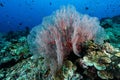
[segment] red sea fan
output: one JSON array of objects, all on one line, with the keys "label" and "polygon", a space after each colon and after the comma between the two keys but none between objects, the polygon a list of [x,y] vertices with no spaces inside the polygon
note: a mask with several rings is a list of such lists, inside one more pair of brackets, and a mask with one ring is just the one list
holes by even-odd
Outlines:
[{"label": "red sea fan", "polygon": [[79,54],[80,50],[81,50],[79,45],[84,42],[90,40],[92,40],[97,43],[102,43],[104,38],[105,32],[104,34],[104,30],[99,24],[99,22],[97,18],[95,17],[91,17],[87,15],[79,14],[73,6],[69,6],[67,7],[63,7],[59,10],[58,10],[51,15],[52,16],[45,17],[41,25],[39,25],[33,28],[28,37],[28,41],[30,48],[31,52],[36,56],[40,55],[44,57],[48,68],[49,66],[51,70],[51,73],[53,73],[58,69],[60,68],[62,64],[65,57],[66,56],[72,51],[78,56],[81,54]]}]

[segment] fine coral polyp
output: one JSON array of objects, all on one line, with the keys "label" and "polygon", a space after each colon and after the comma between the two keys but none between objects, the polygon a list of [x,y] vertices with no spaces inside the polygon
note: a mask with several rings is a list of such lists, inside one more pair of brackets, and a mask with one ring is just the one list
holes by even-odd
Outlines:
[{"label": "fine coral polyp", "polygon": [[77,12],[75,8],[73,6],[69,6],[67,7],[63,7],[59,10],[58,10],[51,15],[52,16],[45,17],[41,25],[39,25],[33,28],[28,37],[28,42],[30,46],[30,49],[33,54],[39,56],[37,55],[42,55],[45,59],[47,66],[50,67],[51,73],[53,73],[58,69],[60,68],[62,64],[65,57],[70,54],[70,51],[72,51],[78,56],[80,56],[80,53],[81,49],[80,44],[81,44],[86,41],[91,40],[92,40],[97,43],[102,43],[104,39],[104,30],[99,24],[99,22],[97,18],[95,17],[91,17],[87,15],[83,15],[83,14]]}]

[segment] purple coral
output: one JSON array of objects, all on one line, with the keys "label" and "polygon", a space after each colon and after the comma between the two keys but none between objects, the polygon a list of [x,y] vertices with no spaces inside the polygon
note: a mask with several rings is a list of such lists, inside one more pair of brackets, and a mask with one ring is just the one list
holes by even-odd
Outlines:
[{"label": "purple coral", "polygon": [[91,17],[87,15],[79,14],[73,6],[69,6],[67,7],[63,7],[59,10],[58,10],[51,15],[52,16],[45,17],[41,25],[39,25],[33,28],[28,37],[28,44],[29,42],[31,52],[36,56],[40,55],[44,57],[47,65],[51,69],[51,73],[53,73],[58,69],[60,68],[62,64],[65,57],[66,56],[72,51],[78,56],[81,55],[78,53],[82,50],[81,49],[79,45],[84,42],[90,40],[92,40],[97,43],[102,43],[104,38],[104,30],[99,24],[99,22],[97,18],[95,17]]}]

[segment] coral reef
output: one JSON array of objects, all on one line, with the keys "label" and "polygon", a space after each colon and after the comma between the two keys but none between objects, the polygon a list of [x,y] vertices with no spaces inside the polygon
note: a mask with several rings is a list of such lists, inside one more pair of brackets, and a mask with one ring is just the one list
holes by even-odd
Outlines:
[{"label": "coral reef", "polygon": [[46,66],[50,67],[51,71],[51,75],[52,74],[62,66],[63,61],[66,57],[66,56],[70,54],[71,50],[72,51],[78,56],[80,56],[81,49],[82,43],[89,40],[93,40],[95,43],[102,44],[105,37],[105,33],[103,28],[99,25],[99,22],[97,18],[95,17],[89,17],[91,16],[81,14],[77,12],[73,6],[71,6],[65,7],[65,6],[58,10],[50,16],[44,18],[44,19],[41,25],[39,25],[33,28],[28,37],[28,40],[27,38],[30,47],[30,51],[32,52],[34,56],[42,55],[45,59],[46,63]]},{"label": "coral reef", "polygon": [[53,80],[78,80],[82,79],[82,76],[80,74],[76,73],[75,72],[77,68],[71,61],[67,60],[65,61],[64,62],[62,68],[56,72],[57,73],[53,76]]},{"label": "coral reef", "polygon": [[[120,50],[117,49],[112,47],[109,43],[104,43],[104,45],[100,46],[95,45],[97,46],[93,49],[89,48],[88,47],[87,54],[82,58],[78,59],[78,64],[80,61],[80,66],[82,66],[82,68],[86,71],[82,72],[88,76],[88,75],[92,73],[88,71],[90,70],[88,69],[91,69],[91,67],[94,68],[94,73],[98,74],[96,76],[96,77],[98,76],[102,79],[114,79],[112,78],[117,79],[119,79],[120,73],[119,75],[120,71],[119,64],[119,58],[120,60],[119,56]],[[86,45],[89,46],[90,48],[90,45]],[[84,63],[84,67],[83,65]]]},{"label": "coral reef", "polygon": [[[8,33],[3,35],[2,38],[0,46],[0,68],[3,68],[12,66],[17,63],[17,62],[21,60],[29,57],[30,56],[32,55],[29,53],[29,50],[26,37],[27,34],[24,33],[24,31],[20,31],[20,34],[19,32],[15,32],[11,34],[8,35],[9,31]],[[10,35],[14,37],[15,38],[11,38]],[[13,36],[14,34],[15,36],[16,37]],[[22,34],[23,33],[25,34]],[[16,36],[17,35],[19,36]]]},{"label": "coral reef", "polygon": [[[48,77],[49,72],[50,71],[46,69],[44,65],[44,58],[41,57],[36,60],[34,58],[34,60],[30,58],[28,58],[20,62],[14,66],[9,69],[4,69],[6,70],[2,69],[0,70],[0,79],[2,79],[1,77],[5,77],[6,78],[2,80],[15,80],[13,79],[18,80],[80,80],[82,77],[80,74],[74,73],[76,69],[76,68],[75,64],[74,67],[72,62],[67,60],[66,62],[65,60],[65,62],[61,68],[56,74],[56,75],[51,78],[52,77]],[[4,72],[6,71],[7,73]]]},{"label": "coral reef", "polygon": [[[39,26],[33,28],[28,38],[25,37],[29,34],[29,29],[28,29],[24,31],[10,32],[7,34],[0,34],[0,80],[103,80],[101,79],[110,80],[120,80],[120,52],[119,23],[120,17],[118,16],[111,18],[102,19],[101,22],[101,26],[104,27],[107,34],[107,38],[106,38],[103,43],[104,35],[104,30],[99,25],[99,21],[95,18],[85,15],[79,13],[74,9],[75,8],[70,6],[68,7],[64,7],[59,10],[58,10],[50,16],[46,17],[41,25],[37,25]],[[29,52],[29,45],[30,47],[30,51],[32,52]],[[103,31],[102,33],[99,31]],[[97,32],[92,32],[95,31]],[[27,42],[28,39],[28,44]]]},{"label": "coral reef", "polygon": [[[39,75],[44,75],[46,71],[47,70],[43,67],[45,66],[40,66],[43,65],[43,60],[44,59],[40,58],[36,61],[34,59],[34,61],[29,58],[26,59],[20,62],[14,66],[13,66],[9,69],[5,68],[7,69],[1,69],[0,71],[0,75],[2,75],[2,76],[6,78],[4,79],[3,77],[3,80],[33,80],[35,79],[40,80],[44,80],[46,79],[41,79],[43,78]],[[6,70],[7,73],[5,73]]]},{"label": "coral reef", "polygon": [[[119,64],[120,56],[120,50],[117,49],[112,47],[109,43],[104,43],[106,44],[102,45],[101,46],[96,44],[91,41],[86,41],[88,42],[84,42],[84,51],[82,51],[83,57],[77,57],[73,63],[71,60],[64,60],[63,64],[59,70],[57,70],[53,76],[49,76],[50,72],[50,69],[46,68],[45,61],[44,57],[39,56],[39,58],[35,59],[31,59],[31,57],[28,58],[21,61],[15,65],[9,68],[4,68],[0,69],[0,79],[6,80],[6,79],[10,80],[8,79],[14,80],[12,79],[23,80],[34,80],[32,79],[39,80],[91,80],[112,79],[119,80],[120,78],[120,62]],[[83,53],[85,52],[86,54]],[[72,57],[74,57],[73,55]]]},{"label": "coral reef", "polygon": [[111,18],[106,18],[101,20],[101,26],[104,27],[107,35],[107,39],[109,39],[107,41],[111,43],[114,47],[120,48],[120,22],[119,24],[120,20],[120,14],[119,16],[115,16]]}]

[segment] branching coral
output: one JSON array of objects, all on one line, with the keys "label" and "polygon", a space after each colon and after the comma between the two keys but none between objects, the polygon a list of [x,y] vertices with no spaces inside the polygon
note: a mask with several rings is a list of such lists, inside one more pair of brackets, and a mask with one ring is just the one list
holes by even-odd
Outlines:
[{"label": "branching coral", "polygon": [[29,42],[31,52],[36,56],[41,55],[44,57],[47,65],[46,66],[50,67],[51,73],[54,73],[58,68],[59,70],[61,66],[65,57],[72,51],[78,56],[80,56],[81,48],[80,44],[81,45],[84,42],[90,40],[92,40],[97,43],[102,43],[104,38],[104,34],[105,34],[103,29],[99,24],[99,22],[97,18],[95,17],[91,17],[87,15],[79,14],[73,6],[69,6],[67,7],[63,7],[59,10],[58,10],[51,15],[52,16],[45,17],[41,25],[39,25],[33,28],[28,37],[28,44]]}]

